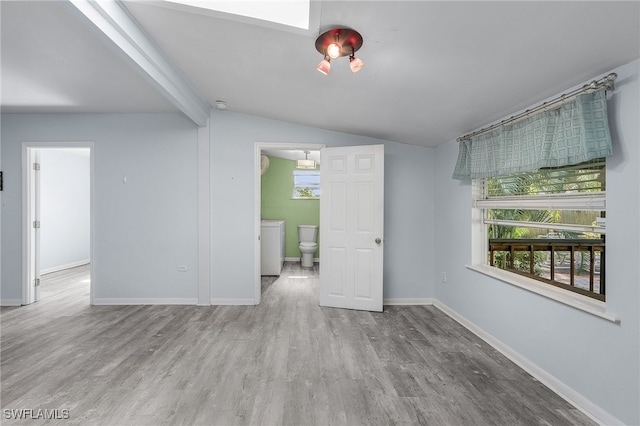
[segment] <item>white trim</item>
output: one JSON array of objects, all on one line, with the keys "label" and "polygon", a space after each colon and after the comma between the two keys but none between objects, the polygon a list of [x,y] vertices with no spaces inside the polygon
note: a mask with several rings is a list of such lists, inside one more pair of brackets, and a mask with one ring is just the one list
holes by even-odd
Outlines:
[{"label": "white trim", "polygon": [[[471,251],[471,260],[472,264],[487,264],[488,248],[487,227],[484,223],[486,214],[484,209],[472,208],[471,211],[471,240],[472,244]],[[481,194],[483,189],[483,184],[484,180],[478,179],[472,180],[472,194]]]},{"label": "white trim", "polygon": [[254,299],[250,298],[211,298],[211,305],[227,305],[238,306],[255,305]]},{"label": "white trim", "polygon": [[436,299],[433,305],[476,335],[506,357],[535,378],[551,390],[564,399],[597,423],[605,425],[622,425],[624,423],[563,382],[558,379],[490,334],[443,303]]},{"label": "white trim", "polygon": [[552,229],[555,231],[560,230],[606,234],[606,228],[601,226],[571,224],[544,222],[535,222],[511,220],[489,219],[485,219],[483,224],[491,224],[511,226],[527,228],[546,229]]},{"label": "white trim", "polygon": [[198,156],[197,163],[198,211],[198,235],[197,239],[198,243],[198,265],[197,269],[198,291],[198,305],[206,306],[210,305],[211,289],[211,196],[211,186],[210,129],[208,124],[204,127],[197,128],[197,152]]},{"label": "white trim", "polygon": [[519,196],[505,196],[474,200],[472,207],[486,209],[512,209],[516,208],[540,210],[593,210],[597,211],[606,209],[606,191],[602,191],[595,193],[563,194]]},{"label": "white trim", "polygon": [[254,269],[255,273],[254,280],[254,299],[252,304],[259,305],[261,301],[261,246],[260,242],[261,228],[261,183],[260,158],[263,150],[304,150],[315,151],[325,148],[326,144],[303,143],[261,142],[255,142],[254,147],[254,158],[253,162],[254,176]]},{"label": "white trim", "polygon": [[433,305],[436,299],[430,298],[385,298],[383,301],[383,305]]},{"label": "white trim", "polygon": [[43,275],[64,270],[73,268],[85,265],[90,264],[90,259],[85,259],[80,261],[69,263],[64,265],[60,265],[44,269],[41,269],[40,274]]},{"label": "white trim", "polygon": [[94,305],[197,305],[197,298],[96,298],[94,301]]},{"label": "white trim", "polygon": [[584,296],[526,277],[486,265],[465,265],[469,269],[475,271],[515,286],[548,298],[602,318],[615,323],[620,323],[621,319],[614,314],[606,310],[606,303]]},{"label": "white trim", "polygon": [[0,299],[0,306],[4,307],[15,306],[22,306],[22,299]]},{"label": "white trim", "polygon": [[22,280],[21,284],[22,296],[22,304],[27,305],[33,302],[34,296],[34,290],[31,284],[35,277],[35,273],[32,269],[33,261],[31,254],[33,250],[32,237],[32,228],[30,222],[32,219],[32,210],[31,189],[33,182],[30,164],[33,160],[31,149],[31,144],[23,143],[22,146],[22,241]]}]

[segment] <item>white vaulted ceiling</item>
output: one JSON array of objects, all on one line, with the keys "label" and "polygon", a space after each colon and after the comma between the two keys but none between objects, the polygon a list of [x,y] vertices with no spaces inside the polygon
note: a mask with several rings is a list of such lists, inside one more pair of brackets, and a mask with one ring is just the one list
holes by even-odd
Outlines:
[{"label": "white vaulted ceiling", "polygon": [[[311,28],[307,31],[219,13],[193,13],[193,9],[168,6],[160,1],[125,1],[119,3],[204,102],[214,107],[216,100],[225,100],[228,110],[327,129],[417,145],[435,146],[603,74],[640,56],[640,2],[588,1],[584,2],[334,1],[312,2]],[[1,1],[1,112],[34,113],[66,112],[91,113],[138,113],[181,112],[144,73],[68,1]],[[314,69],[322,58],[313,45],[318,34],[334,26],[352,27],[361,33],[365,41],[357,56],[366,63],[358,74],[350,74],[347,57],[333,61],[330,75],[324,76]]]}]

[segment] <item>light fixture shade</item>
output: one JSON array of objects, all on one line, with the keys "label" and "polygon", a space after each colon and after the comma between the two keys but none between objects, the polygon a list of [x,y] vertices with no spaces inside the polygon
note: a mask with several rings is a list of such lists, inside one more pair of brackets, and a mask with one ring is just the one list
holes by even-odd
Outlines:
[{"label": "light fixture shade", "polygon": [[332,43],[328,45],[326,54],[332,59],[335,59],[341,56],[342,50],[341,45],[338,43]]},{"label": "light fixture shade", "polygon": [[313,160],[306,159],[296,160],[296,168],[299,169],[316,169],[316,162]]},{"label": "light fixture shade", "polygon": [[364,65],[363,61],[361,59],[354,57],[353,56],[350,60],[350,68],[353,74],[359,71]]},{"label": "light fixture shade", "polygon": [[330,71],[330,64],[329,60],[325,59],[324,59],[318,64],[317,69],[318,71],[325,75],[328,75]]}]

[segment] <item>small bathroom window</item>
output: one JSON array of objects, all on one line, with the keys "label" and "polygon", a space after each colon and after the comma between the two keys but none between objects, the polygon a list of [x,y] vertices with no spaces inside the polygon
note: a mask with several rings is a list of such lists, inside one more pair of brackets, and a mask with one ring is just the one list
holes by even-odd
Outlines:
[{"label": "small bathroom window", "polygon": [[318,199],[320,195],[320,170],[293,170],[293,177],[294,182],[293,189],[293,199]]}]

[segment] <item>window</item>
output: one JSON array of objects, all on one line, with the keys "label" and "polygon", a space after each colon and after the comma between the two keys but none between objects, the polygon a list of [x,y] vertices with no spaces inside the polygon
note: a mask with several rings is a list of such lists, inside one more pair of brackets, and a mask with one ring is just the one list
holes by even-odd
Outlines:
[{"label": "window", "polygon": [[255,1],[249,2],[217,0],[167,0],[167,1],[197,8],[230,14],[277,23],[303,29],[309,29],[311,24],[309,22],[311,9],[309,0],[300,0],[272,1],[268,2],[264,1]]},{"label": "window", "polygon": [[293,170],[293,177],[294,181],[293,190],[293,199],[317,199],[320,195],[320,170]]},{"label": "window", "polygon": [[480,262],[517,274],[523,275],[554,286],[599,300],[605,301],[605,207],[606,161],[602,158],[577,165],[541,169],[535,172],[520,173],[499,177],[474,180],[474,204],[486,245],[483,249],[487,257]]}]

